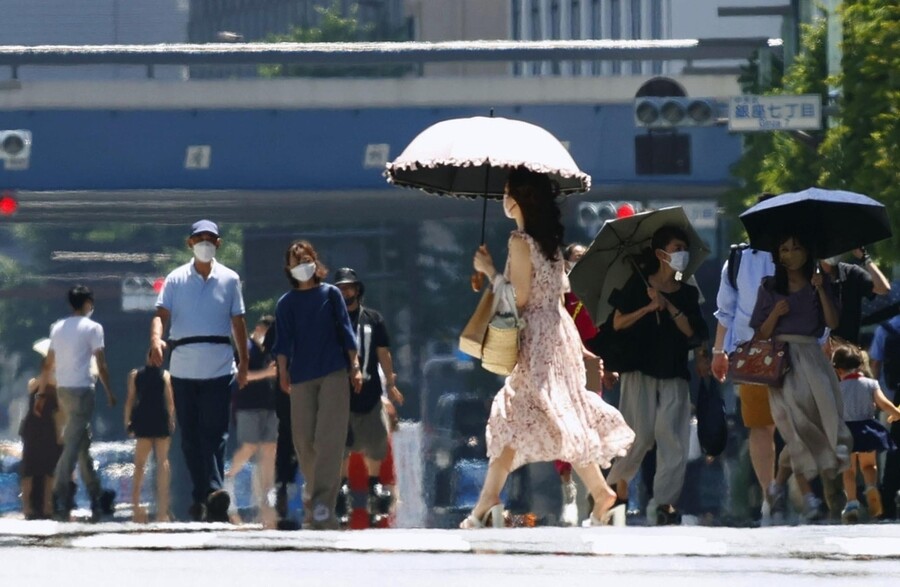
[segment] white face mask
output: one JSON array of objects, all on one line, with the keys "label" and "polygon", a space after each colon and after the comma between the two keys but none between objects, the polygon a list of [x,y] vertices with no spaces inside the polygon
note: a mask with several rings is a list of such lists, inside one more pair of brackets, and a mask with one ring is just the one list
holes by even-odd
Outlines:
[{"label": "white face mask", "polygon": [[294,267],[290,270],[292,276],[299,282],[305,282],[312,278],[315,273],[316,265],[313,261],[308,263],[302,263]]},{"label": "white face mask", "polygon": [[94,312],[94,308],[92,306],[91,310],[85,313],[85,317],[90,319]]},{"label": "white face mask", "polygon": [[513,205],[514,201],[509,196],[505,195],[504,196],[502,204],[504,213],[505,216],[510,219],[514,219],[514,217],[510,210],[510,207],[508,207],[508,202]]},{"label": "white face mask", "polygon": [[678,272],[682,272],[688,267],[690,256],[688,251],[675,251],[677,252],[666,253],[670,256],[667,262],[672,269]]},{"label": "white face mask", "polygon": [[216,247],[213,243],[206,241],[202,241],[195,244],[192,249],[196,260],[205,263],[209,263],[214,259],[216,251]]},{"label": "white face mask", "polygon": [[822,260],[825,262],[825,263],[833,267],[837,267],[842,257],[841,255],[836,255],[838,256],[833,256]]}]

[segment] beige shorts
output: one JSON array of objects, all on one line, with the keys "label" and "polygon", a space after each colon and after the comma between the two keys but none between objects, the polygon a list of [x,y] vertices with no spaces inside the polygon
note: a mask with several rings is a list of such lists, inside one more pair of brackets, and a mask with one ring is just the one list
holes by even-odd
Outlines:
[{"label": "beige shorts", "polygon": [[384,460],[387,454],[388,442],[388,424],[384,409],[383,404],[380,400],[377,406],[367,413],[350,413],[350,429],[352,433],[352,445],[347,448],[347,455],[351,452],[361,452],[368,458],[378,461]]},{"label": "beige shorts", "polygon": [[740,397],[742,418],[745,426],[748,428],[760,428],[774,425],[769,400],[769,391],[767,386],[761,385],[743,384],[738,386],[738,392]]}]

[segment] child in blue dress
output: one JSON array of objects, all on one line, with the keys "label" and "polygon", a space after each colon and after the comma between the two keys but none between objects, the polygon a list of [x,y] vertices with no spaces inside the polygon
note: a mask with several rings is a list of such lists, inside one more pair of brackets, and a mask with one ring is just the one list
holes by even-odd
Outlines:
[{"label": "child in blue dress", "polygon": [[853,449],[849,469],[844,472],[843,480],[848,502],[842,513],[842,520],[845,524],[858,522],[860,505],[857,496],[857,463],[863,474],[869,518],[875,519],[881,516],[883,510],[877,482],[878,474],[875,453],[897,448],[886,428],[875,419],[876,406],[887,412],[889,423],[900,419],[900,411],[885,396],[880,388],[878,381],[865,376],[861,371],[864,357],[859,349],[849,346],[840,346],[833,352],[832,363],[839,377],[843,399],[844,419],[853,436]]}]

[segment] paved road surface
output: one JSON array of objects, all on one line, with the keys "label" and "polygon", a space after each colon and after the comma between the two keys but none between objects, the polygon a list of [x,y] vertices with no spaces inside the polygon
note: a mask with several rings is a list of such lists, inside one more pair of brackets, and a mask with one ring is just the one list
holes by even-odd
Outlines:
[{"label": "paved road surface", "polygon": [[473,531],[435,530],[376,530],[353,532],[279,532],[224,525],[174,524],[144,526],[116,523],[94,525],[4,520],[0,520],[0,585],[51,585],[105,587],[258,586],[378,586],[528,587],[534,585],[603,585],[671,587],[688,586],[765,587],[787,585],[843,586],[895,584],[900,567],[900,525],[819,526],[749,529],[687,527],[677,528],[514,529]]}]

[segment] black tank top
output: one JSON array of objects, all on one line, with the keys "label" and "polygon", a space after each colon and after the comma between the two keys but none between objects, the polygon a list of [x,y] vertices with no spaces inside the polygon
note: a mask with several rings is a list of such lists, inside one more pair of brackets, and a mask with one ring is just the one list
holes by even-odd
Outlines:
[{"label": "black tank top", "polygon": [[166,413],[166,409],[164,401],[164,381],[161,368],[152,366],[145,366],[138,371],[135,377],[136,399],[137,405],[134,407],[143,415]]}]

